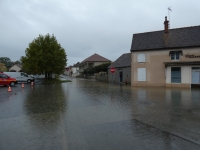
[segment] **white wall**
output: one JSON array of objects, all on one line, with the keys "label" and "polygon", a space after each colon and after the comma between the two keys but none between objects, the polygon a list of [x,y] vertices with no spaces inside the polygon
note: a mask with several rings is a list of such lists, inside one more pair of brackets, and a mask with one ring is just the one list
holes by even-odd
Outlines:
[{"label": "white wall", "polygon": [[17,72],[18,72],[22,69],[20,68],[16,65],[15,65],[13,66],[9,69],[9,71],[14,70]]},{"label": "white wall", "polygon": [[181,82],[184,83],[190,83],[191,85],[191,66],[184,66],[182,67],[181,68]]},{"label": "white wall", "polygon": [[73,67],[72,70],[73,73],[72,76],[78,76],[79,74],[79,68],[77,67]]},{"label": "white wall", "polygon": [[166,83],[171,83],[171,67],[167,67],[166,70]]}]

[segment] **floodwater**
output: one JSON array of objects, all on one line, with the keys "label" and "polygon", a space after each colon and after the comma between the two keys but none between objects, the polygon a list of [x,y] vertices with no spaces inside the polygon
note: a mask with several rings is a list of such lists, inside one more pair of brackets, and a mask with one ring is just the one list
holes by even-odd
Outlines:
[{"label": "floodwater", "polygon": [[[193,89],[147,88],[136,88],[125,85],[114,84],[99,82],[91,80],[79,79],[72,79],[72,82],[59,84],[37,84],[33,86],[26,84],[24,89],[17,87],[13,87],[14,92],[4,94],[0,91],[0,96],[4,97],[0,101],[0,150],[57,150],[147,150],[151,149],[156,150],[186,150],[190,149],[195,150],[200,150],[200,89]],[[4,95],[10,94],[8,98]]]}]

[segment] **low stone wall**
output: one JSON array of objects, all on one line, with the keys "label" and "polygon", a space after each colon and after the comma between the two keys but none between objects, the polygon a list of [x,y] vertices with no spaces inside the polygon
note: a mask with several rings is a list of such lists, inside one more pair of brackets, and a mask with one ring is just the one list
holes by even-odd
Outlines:
[{"label": "low stone wall", "polygon": [[95,79],[95,76],[86,76],[83,78],[88,79]]},{"label": "low stone wall", "polygon": [[95,76],[95,80],[99,81],[108,82],[108,74],[107,76],[106,72],[98,72],[100,73],[96,73]]}]

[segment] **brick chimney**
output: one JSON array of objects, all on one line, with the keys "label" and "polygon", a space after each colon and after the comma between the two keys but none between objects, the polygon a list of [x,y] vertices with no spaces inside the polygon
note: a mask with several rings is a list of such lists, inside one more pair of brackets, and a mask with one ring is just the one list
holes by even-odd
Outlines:
[{"label": "brick chimney", "polygon": [[169,21],[167,20],[167,16],[165,16],[164,27],[164,33],[168,33],[169,25]]}]

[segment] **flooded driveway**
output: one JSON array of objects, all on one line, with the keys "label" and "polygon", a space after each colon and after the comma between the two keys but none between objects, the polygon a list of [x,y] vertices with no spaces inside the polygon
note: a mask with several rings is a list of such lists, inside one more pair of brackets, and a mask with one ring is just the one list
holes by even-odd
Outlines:
[{"label": "flooded driveway", "polygon": [[146,88],[136,88],[125,85],[112,84],[82,79],[72,79],[72,82],[59,84],[37,84],[33,87],[27,83],[23,89],[18,85],[12,88],[12,93],[5,92],[6,87],[0,87],[0,150],[9,150],[13,149],[26,150],[83,150],[146,150],[150,149],[157,150],[186,150],[190,149],[195,150],[200,150],[200,89],[194,89]]}]

